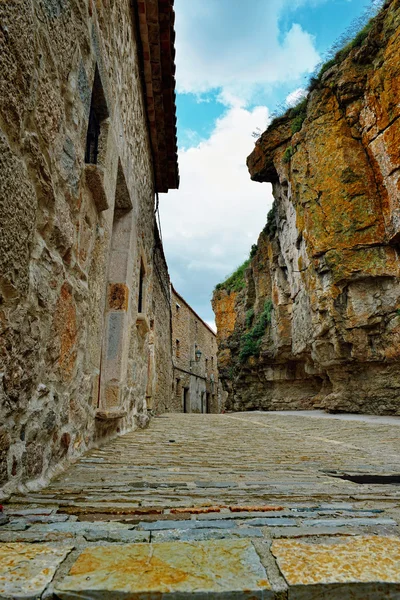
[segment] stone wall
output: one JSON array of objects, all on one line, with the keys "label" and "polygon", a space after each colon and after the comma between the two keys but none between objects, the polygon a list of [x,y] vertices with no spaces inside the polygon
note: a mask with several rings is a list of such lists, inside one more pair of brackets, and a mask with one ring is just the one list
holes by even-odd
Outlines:
[{"label": "stone wall", "polygon": [[172,339],[171,296],[170,280],[161,242],[156,230],[157,235],[153,263],[154,280],[153,295],[153,319],[151,323],[150,342],[154,339],[154,348],[149,347],[151,360],[149,378],[151,385],[147,392],[147,406],[157,414],[167,412],[174,409],[172,394],[173,384]]},{"label": "stone wall", "polygon": [[219,383],[216,357],[217,353],[216,335],[208,326],[193,310],[179,294],[172,287],[172,300],[171,304],[172,316],[172,343],[174,367],[174,383],[171,407],[177,412],[190,412],[199,413],[203,412],[218,413],[222,410],[222,398]]},{"label": "stone wall", "polygon": [[[146,392],[149,369],[149,331],[153,322],[157,334],[167,338],[156,343],[167,348],[170,341],[168,327],[158,328],[159,319],[151,313],[159,308],[156,297],[153,301],[154,177],[139,67],[134,14],[129,0],[105,3],[73,0],[18,0],[0,4],[0,46],[0,212],[2,216],[0,248],[0,486],[6,483],[5,491],[13,489],[18,483],[39,479],[89,447],[94,441],[146,422]],[[102,113],[98,165],[85,165],[85,147],[93,88]],[[142,280],[142,309],[138,310],[141,264],[144,274]]]},{"label": "stone wall", "polygon": [[[247,270],[243,289],[236,292],[220,288],[214,297],[219,339],[219,367],[232,409],[259,408],[270,409],[323,407],[331,411],[349,411],[382,414],[400,414],[400,279],[399,243],[400,233],[400,34],[400,2],[393,0],[386,4],[366,34],[337,58],[318,80],[299,114],[289,113],[274,121],[258,141],[247,162],[252,180],[272,183],[276,206],[258,242],[257,251]],[[266,317],[261,339],[254,332],[254,324],[259,321],[266,304],[272,308]],[[254,354],[244,357],[243,348],[248,339]]]}]

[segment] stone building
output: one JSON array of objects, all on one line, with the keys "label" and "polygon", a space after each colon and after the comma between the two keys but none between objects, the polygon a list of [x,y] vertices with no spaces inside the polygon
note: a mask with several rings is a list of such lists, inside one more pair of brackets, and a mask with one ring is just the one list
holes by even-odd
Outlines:
[{"label": "stone building", "polygon": [[178,187],[174,77],[174,23],[173,0],[108,0],[18,0],[0,3],[0,215],[0,487],[10,491],[20,483],[41,479],[104,437],[147,423],[146,408],[170,391],[172,375],[169,277],[155,221],[155,195]]},{"label": "stone building", "polygon": [[195,312],[172,286],[172,344],[174,377],[171,410],[178,412],[199,413],[219,413],[221,409],[221,396],[219,386],[217,366],[217,346],[216,335],[212,330]]}]

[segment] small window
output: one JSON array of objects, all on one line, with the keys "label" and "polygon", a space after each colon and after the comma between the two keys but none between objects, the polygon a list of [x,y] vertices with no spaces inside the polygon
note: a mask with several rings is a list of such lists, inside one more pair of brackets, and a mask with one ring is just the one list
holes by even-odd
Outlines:
[{"label": "small window", "polygon": [[211,357],[211,367],[213,370],[214,366],[214,357]]},{"label": "small window", "polygon": [[142,259],[140,263],[139,285],[138,307],[138,312],[141,313],[144,311],[144,290],[145,274],[145,270],[144,266],[143,261]]},{"label": "small window", "polygon": [[179,358],[180,356],[180,343],[179,339],[176,339],[176,358]]},{"label": "small window", "polygon": [[86,142],[85,159],[85,163],[90,164],[98,164],[99,143],[103,121],[108,118],[109,114],[102,84],[97,66],[96,67],[94,81],[93,85],[89,118]]}]

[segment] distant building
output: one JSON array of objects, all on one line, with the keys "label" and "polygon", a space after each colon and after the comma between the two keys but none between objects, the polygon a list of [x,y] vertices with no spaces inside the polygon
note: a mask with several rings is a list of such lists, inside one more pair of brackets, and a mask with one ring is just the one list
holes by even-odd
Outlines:
[{"label": "distant building", "polygon": [[216,334],[196,313],[176,290],[172,287],[171,307],[172,313],[172,350],[174,377],[171,409],[177,412],[198,413],[219,413],[221,409],[221,398],[217,366],[217,347]]}]

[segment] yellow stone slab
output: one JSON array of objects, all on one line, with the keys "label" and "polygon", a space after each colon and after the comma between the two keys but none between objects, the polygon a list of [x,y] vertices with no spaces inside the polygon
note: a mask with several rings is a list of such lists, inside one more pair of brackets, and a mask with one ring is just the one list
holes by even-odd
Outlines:
[{"label": "yellow stone slab", "polygon": [[216,540],[196,543],[180,542],[145,544],[128,544],[121,546],[90,547],[84,550],[72,567],[69,575],[57,586],[56,593],[61,600],[70,600],[80,598],[112,599],[119,598],[146,600],[156,598],[175,598],[196,597],[240,599],[273,598],[273,593],[267,579],[266,572],[251,542],[247,540]]},{"label": "yellow stone slab", "polygon": [[[289,598],[341,598],[345,597],[358,598],[398,598],[400,590],[400,539],[394,537],[372,536],[361,536],[356,538],[342,537],[330,538],[313,542],[309,540],[277,540],[273,542],[271,550],[277,561],[280,569],[290,588]],[[354,588],[351,596],[343,596],[344,591]],[[392,587],[395,595],[389,594]],[[296,594],[296,589],[302,593]]]},{"label": "yellow stone slab", "polygon": [[67,546],[53,547],[43,544],[7,543],[2,543],[0,547],[0,598],[36,599],[40,596],[51,581],[57,568],[73,548],[73,546]]}]

